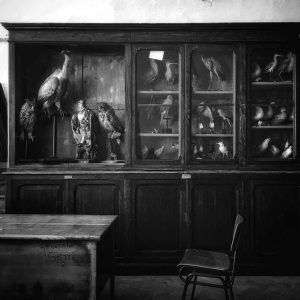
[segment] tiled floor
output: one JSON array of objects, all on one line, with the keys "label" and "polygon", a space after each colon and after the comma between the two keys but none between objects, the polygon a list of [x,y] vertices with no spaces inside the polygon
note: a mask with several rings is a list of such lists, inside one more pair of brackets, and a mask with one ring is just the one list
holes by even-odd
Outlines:
[{"label": "tiled floor", "polygon": [[[152,300],[181,299],[183,284],[177,276],[116,276],[115,300]],[[234,290],[235,300],[300,300],[300,276],[289,277],[287,276],[282,277],[268,276],[259,277],[255,276],[240,276],[235,279]],[[198,300],[222,300],[226,298],[222,289],[211,288],[205,287],[197,287],[195,297]],[[102,295],[101,299],[105,300],[109,299],[109,290],[107,285]],[[187,299],[190,299],[190,294],[191,290],[189,290]]]}]

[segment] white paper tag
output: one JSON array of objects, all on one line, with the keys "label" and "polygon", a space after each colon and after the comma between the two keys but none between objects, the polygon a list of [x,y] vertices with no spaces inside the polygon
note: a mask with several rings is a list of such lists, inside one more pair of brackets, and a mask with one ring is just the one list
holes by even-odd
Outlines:
[{"label": "white paper tag", "polygon": [[72,179],[72,175],[66,175],[65,174],[64,179]]},{"label": "white paper tag", "polygon": [[164,51],[150,51],[149,58],[158,60],[162,61],[164,56]]},{"label": "white paper tag", "polygon": [[182,179],[191,179],[191,174],[183,173],[182,175]]}]

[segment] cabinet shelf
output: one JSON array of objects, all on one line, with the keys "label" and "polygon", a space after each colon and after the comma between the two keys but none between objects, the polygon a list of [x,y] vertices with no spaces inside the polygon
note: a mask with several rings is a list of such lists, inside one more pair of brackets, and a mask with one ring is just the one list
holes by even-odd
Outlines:
[{"label": "cabinet shelf", "polygon": [[179,105],[173,104],[150,104],[146,103],[148,104],[137,104],[138,107],[160,107],[162,106],[167,107],[165,106],[169,107],[174,106],[172,107],[176,107]]},{"label": "cabinet shelf", "polygon": [[140,90],[136,92],[139,94],[152,95],[152,94],[154,95],[158,95],[162,94],[166,95],[170,94],[175,95],[179,93],[179,91],[165,90],[160,91],[152,90],[154,91],[144,90]]},{"label": "cabinet shelf", "polygon": [[233,134],[194,134],[191,136],[196,137],[215,137],[218,138],[216,137],[220,138],[218,137],[225,138],[232,138],[233,136]]},{"label": "cabinet shelf", "polygon": [[267,125],[263,126],[253,126],[250,128],[255,129],[293,129],[293,125]]},{"label": "cabinet shelf", "polygon": [[202,95],[229,95],[233,94],[233,91],[193,91],[193,94],[197,95],[201,94]]},{"label": "cabinet shelf", "polygon": [[265,81],[267,82],[251,82],[252,87],[253,86],[262,87],[279,86],[292,86],[293,84],[293,82],[291,81],[282,81],[278,82],[274,81],[275,82],[271,82]]},{"label": "cabinet shelf", "polygon": [[138,136],[143,137],[178,137],[179,135],[179,134],[163,133],[139,133]]}]

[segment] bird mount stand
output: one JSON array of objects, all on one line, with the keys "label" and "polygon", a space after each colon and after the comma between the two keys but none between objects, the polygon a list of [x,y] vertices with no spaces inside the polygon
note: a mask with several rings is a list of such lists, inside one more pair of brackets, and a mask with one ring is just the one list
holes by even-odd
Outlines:
[{"label": "bird mount stand", "polygon": [[52,155],[51,159],[56,159],[57,157],[57,119],[55,115],[53,115],[52,132]]},{"label": "bird mount stand", "polygon": [[162,133],[172,133],[172,128],[167,127],[169,126],[169,120],[173,118],[172,117],[167,115],[168,116],[164,116],[163,118],[166,122],[166,128],[164,128],[162,129]]}]

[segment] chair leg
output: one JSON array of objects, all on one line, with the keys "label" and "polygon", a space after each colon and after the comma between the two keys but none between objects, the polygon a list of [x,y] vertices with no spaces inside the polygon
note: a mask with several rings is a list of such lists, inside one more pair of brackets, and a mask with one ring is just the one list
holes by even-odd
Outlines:
[{"label": "chair leg", "polygon": [[194,298],[195,289],[196,287],[197,277],[195,274],[194,278],[194,282],[192,291],[191,300],[195,299]]},{"label": "chair leg", "polygon": [[234,300],[234,296],[232,286],[228,289],[230,290],[231,300]]},{"label": "chair leg", "polygon": [[191,280],[193,277],[192,275],[188,275],[185,281],[184,289],[183,292],[182,296],[182,300],[185,300],[186,293],[189,283],[190,285]]}]

